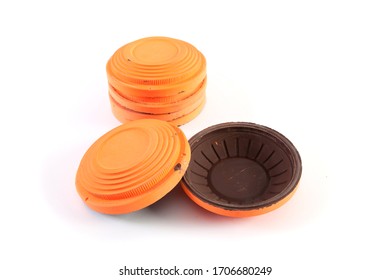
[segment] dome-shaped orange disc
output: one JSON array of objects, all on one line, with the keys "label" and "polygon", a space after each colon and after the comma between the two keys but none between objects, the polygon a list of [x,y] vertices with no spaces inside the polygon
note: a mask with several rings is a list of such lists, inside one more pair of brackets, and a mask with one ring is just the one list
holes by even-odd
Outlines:
[{"label": "dome-shaped orange disc", "polygon": [[149,37],[134,41],[118,49],[112,56],[108,62],[106,67],[109,83],[117,90],[125,96],[144,96],[146,91],[155,97],[176,95],[179,90],[183,90],[190,91],[197,87],[204,79],[206,75],[206,62],[204,56],[195,47],[188,43],[180,40],[166,37]]},{"label": "dome-shaped orange disc", "polygon": [[178,184],[189,164],[190,154],[189,144],[181,130],[172,124],[157,119],[144,119],[129,122],[110,131],[97,140],[88,150],[82,159],[76,177],[76,187],[80,196],[89,207],[99,212],[110,214],[122,214],[132,212],[146,207],[160,199]]}]

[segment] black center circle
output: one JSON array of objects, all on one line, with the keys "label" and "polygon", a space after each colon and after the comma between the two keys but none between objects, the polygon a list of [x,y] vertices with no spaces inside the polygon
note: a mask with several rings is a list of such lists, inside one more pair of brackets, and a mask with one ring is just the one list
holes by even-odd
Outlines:
[{"label": "black center circle", "polygon": [[236,157],[234,158],[228,158],[217,163],[210,172],[209,177],[209,183],[211,188],[222,197],[230,201],[234,201],[241,202],[253,199],[260,195],[267,186],[269,182],[269,178],[265,169],[257,162],[246,158]]}]

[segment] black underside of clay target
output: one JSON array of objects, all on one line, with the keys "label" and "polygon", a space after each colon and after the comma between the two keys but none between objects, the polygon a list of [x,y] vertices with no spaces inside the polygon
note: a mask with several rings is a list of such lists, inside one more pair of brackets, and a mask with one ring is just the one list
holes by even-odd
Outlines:
[{"label": "black underside of clay target", "polygon": [[278,202],[292,192],[298,184],[302,170],[301,160],[299,154],[291,142],[281,134],[267,127],[251,123],[244,123],[226,123],[207,128],[194,136],[189,141],[192,153],[190,165],[183,179],[186,186],[192,193],[202,200],[214,206],[232,210],[237,209],[248,210],[266,207]]}]

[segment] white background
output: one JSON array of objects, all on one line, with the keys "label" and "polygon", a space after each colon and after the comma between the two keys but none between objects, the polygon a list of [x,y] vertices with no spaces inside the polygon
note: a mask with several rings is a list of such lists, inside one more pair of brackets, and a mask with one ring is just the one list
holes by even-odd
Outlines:
[{"label": "white background", "polygon": [[[389,133],[390,55],[390,3],[386,1],[166,1],[144,1],[2,1],[0,5],[1,153],[0,233],[1,279],[126,279],[118,275],[118,270],[124,266],[200,268],[211,270],[215,266],[273,266],[273,273],[267,279],[390,279],[389,262],[390,137]],[[290,139],[300,152],[303,163],[303,173],[299,190],[286,205],[266,215],[244,219],[233,219],[216,216],[196,206],[178,188],[151,207],[122,217],[102,215],[89,210],[77,195],[74,184],[78,164],[86,149],[101,135],[120,124],[110,112],[105,69],[106,62],[116,49],[133,40],[154,35],[174,37],[191,43],[206,55],[208,71],[207,105],[199,117],[182,127],[188,138],[210,125],[227,121],[251,121],[274,128]],[[226,279],[210,275],[201,277],[176,277],[171,279]],[[248,276],[241,279],[258,279]]]}]

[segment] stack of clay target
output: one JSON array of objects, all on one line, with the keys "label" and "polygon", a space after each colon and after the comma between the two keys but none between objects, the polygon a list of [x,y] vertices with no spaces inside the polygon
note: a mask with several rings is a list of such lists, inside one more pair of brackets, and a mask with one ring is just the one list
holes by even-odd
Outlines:
[{"label": "stack of clay target", "polygon": [[182,125],[195,118],[201,111],[205,103],[206,73],[206,60],[202,53],[189,43],[180,40],[164,37],[148,37],[126,44],[115,52],[109,60],[106,67],[109,85],[109,93],[112,110],[117,119],[123,122],[139,119],[152,118],[170,122],[176,125]]}]

